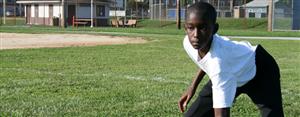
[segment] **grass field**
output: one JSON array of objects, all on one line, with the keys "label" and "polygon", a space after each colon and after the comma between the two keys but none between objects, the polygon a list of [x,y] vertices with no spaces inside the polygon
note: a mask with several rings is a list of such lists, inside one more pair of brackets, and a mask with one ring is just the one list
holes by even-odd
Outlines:
[{"label": "grass field", "polygon": [[[161,35],[123,34],[129,36],[142,36],[147,39],[150,43],[142,44],[114,45],[108,46],[82,47],[53,48],[35,49],[11,50],[0,50],[0,56],[1,60],[0,65],[0,116],[101,116],[105,117],[116,116],[127,116],[172,117],[181,116],[177,107],[177,102],[182,93],[191,82],[197,68],[188,57],[182,48],[182,39],[183,35]],[[285,113],[287,117],[297,117],[300,113],[300,94],[299,96],[300,88],[299,74],[300,68],[300,41],[258,40],[251,40],[252,43],[256,44],[260,43],[273,55],[278,62],[281,69],[282,78],[281,78],[284,108]],[[259,112],[247,96],[241,95],[237,100],[231,111],[233,117],[243,117],[258,116]],[[201,87],[208,79],[207,77],[201,84]]]},{"label": "grass field", "polygon": [[[63,29],[55,27],[34,26],[30,27],[24,26],[0,26],[0,32],[29,33],[84,33],[116,35],[133,36],[141,36],[150,42],[143,44],[111,45],[102,46],[30,49],[0,50],[0,116],[92,116],[111,117],[120,116],[139,117],[143,116],[150,117],[176,117],[182,116],[177,107],[177,102],[183,92],[189,85],[197,69],[196,65],[188,58],[182,47],[183,30],[176,30],[173,22],[165,22],[165,27],[160,27],[160,23],[156,21],[141,21],[138,28],[86,28],[69,28]],[[261,43],[274,57],[277,61],[281,69],[281,79],[284,109],[286,117],[296,117],[300,115],[300,82],[298,78],[300,77],[300,41],[268,40],[248,40],[255,44]],[[268,32],[264,31],[263,21],[259,21],[252,23],[248,23],[250,27],[245,29],[239,25],[224,25],[228,22],[235,22],[224,18],[222,25],[224,29],[220,30],[220,34],[225,35],[268,36],[300,36],[300,32]],[[257,117],[259,113],[255,106],[247,96],[243,95],[238,98],[231,111],[233,117]],[[207,77],[200,85],[202,86],[208,79]],[[242,19],[239,23],[243,23]],[[153,25],[148,25],[152,22]]]},{"label": "grass field", "polygon": [[[165,21],[161,22],[156,20],[139,20],[137,27],[139,28],[120,28],[102,27],[98,27],[90,28],[89,26],[85,27],[74,28],[70,27],[64,28],[59,27],[39,26],[19,25],[15,26],[9,25],[0,25],[0,32],[6,32],[29,33],[85,33],[107,34],[111,35],[112,34],[117,35],[127,33],[133,34],[132,33],[143,35],[144,34],[157,34],[180,35],[184,35],[183,25],[181,31],[176,28],[176,21]],[[218,33],[222,35],[233,36],[231,35],[238,36],[275,36],[296,37],[300,37],[300,31],[290,32],[285,32],[281,31],[275,32],[267,32],[267,24],[266,19],[242,19],[226,18],[222,18],[217,20],[220,25],[220,29]],[[10,22],[15,22],[12,18]]]}]

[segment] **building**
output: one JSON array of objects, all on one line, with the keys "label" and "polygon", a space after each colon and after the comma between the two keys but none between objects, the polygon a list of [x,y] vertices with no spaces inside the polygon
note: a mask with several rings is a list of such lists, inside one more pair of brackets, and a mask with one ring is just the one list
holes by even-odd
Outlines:
[{"label": "building", "polygon": [[239,6],[252,0],[197,0],[195,1],[200,1],[207,2],[213,5],[215,8],[218,14],[218,17],[233,17],[234,12],[234,8],[235,6]]},{"label": "building", "polygon": [[[25,12],[26,22],[27,24],[38,25],[60,25],[60,20],[65,19],[65,24],[68,25],[72,25],[72,20],[73,16],[78,19],[86,19],[87,22],[90,18],[90,23],[91,27],[96,26],[105,26],[109,24],[109,8],[111,3],[112,5],[113,1],[111,0],[64,0],[65,2],[66,3],[62,3],[63,0],[17,0],[17,3],[25,6]],[[64,14],[64,16],[60,15]]]},{"label": "building", "polygon": [[[269,2],[268,1],[270,0],[254,0],[250,2],[249,3],[238,6],[237,5],[234,9],[234,18],[246,17],[247,18],[266,18],[268,13],[268,7]],[[274,2],[276,2],[279,0],[274,0]]]},{"label": "building", "polygon": [[[188,6],[188,4],[192,4],[192,3],[197,2],[207,2],[213,5],[217,11],[218,17],[233,17],[234,6],[239,6],[252,0],[192,0],[192,1],[193,2],[191,3],[187,3],[191,1],[185,1],[188,2],[186,3],[181,3],[181,13],[182,19],[184,19],[186,6]],[[151,19],[158,19],[161,17],[165,18],[168,20],[172,20],[176,19],[176,12],[177,0],[150,0],[149,3],[149,7],[151,15]]]},{"label": "building", "polygon": [[[6,10],[5,12],[6,16],[23,16],[24,12],[24,10],[22,6],[17,4],[16,5],[16,0],[6,0],[5,5],[6,6],[5,10]],[[0,15],[2,18],[3,14],[3,6],[4,0],[1,0],[0,3]]]}]

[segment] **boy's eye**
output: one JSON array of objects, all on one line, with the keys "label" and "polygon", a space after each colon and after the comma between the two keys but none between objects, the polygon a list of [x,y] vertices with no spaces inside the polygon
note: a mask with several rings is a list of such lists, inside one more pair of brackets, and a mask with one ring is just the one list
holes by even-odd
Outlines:
[{"label": "boy's eye", "polygon": [[188,26],[187,29],[192,30],[196,27],[190,26]]},{"label": "boy's eye", "polygon": [[199,30],[205,30],[206,28],[206,26],[205,25],[201,25],[197,27]]},{"label": "boy's eye", "polygon": [[186,25],[187,30],[192,31],[196,29],[196,27],[199,31],[202,30],[206,30],[207,27],[204,25],[195,26],[193,25]]}]

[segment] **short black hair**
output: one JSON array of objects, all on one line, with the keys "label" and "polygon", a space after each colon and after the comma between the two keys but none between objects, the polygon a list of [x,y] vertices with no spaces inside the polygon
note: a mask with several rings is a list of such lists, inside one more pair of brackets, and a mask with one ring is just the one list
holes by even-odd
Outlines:
[{"label": "short black hair", "polygon": [[195,13],[201,20],[206,21],[210,23],[211,23],[215,24],[216,22],[217,17],[217,13],[214,7],[210,4],[206,2],[198,2],[193,4],[187,8],[187,15],[186,20],[187,18],[191,13]]}]

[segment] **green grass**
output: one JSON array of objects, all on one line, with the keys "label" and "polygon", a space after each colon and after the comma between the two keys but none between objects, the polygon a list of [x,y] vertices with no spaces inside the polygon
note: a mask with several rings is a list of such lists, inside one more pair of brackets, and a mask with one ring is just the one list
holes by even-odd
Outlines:
[{"label": "green grass", "polygon": [[[98,34],[113,34],[111,33],[118,34],[133,34],[133,35],[137,34],[142,35],[158,35],[162,34],[167,35],[184,35],[184,29],[178,30],[174,28],[141,28],[143,27],[137,28],[120,28],[102,27],[98,27],[92,28],[86,27],[74,28],[70,27],[63,29],[59,27],[54,27],[34,26],[0,26],[0,32],[19,33],[68,33],[85,34],[89,33]],[[274,36],[293,37],[300,37],[300,32],[270,32],[259,30],[236,29],[235,29],[220,29],[218,32],[219,34],[229,36]]]},{"label": "green grass", "polygon": [[[229,18],[219,18],[217,22],[220,24],[220,28],[223,29],[232,29],[236,30],[239,29],[258,30],[267,30],[267,19],[257,19],[253,18],[245,19],[239,18],[241,19]],[[138,27],[141,28],[157,28],[170,29],[174,29],[178,28],[175,26],[177,26],[175,21],[171,21],[161,20],[163,21],[156,20],[152,20],[147,19],[143,20],[138,20]],[[25,25],[25,18],[17,17],[7,17],[6,20],[6,24],[3,24],[3,19],[4,18],[0,17],[0,27],[1,25],[4,26]],[[181,27],[185,26],[184,25],[184,21],[182,21]]]},{"label": "green grass", "polygon": [[219,23],[221,29],[236,29],[234,30],[238,29],[242,29],[255,30],[267,30],[267,19],[261,18],[263,19],[250,18],[246,19],[242,18],[237,19],[233,18],[219,18],[217,22]]},{"label": "green grass", "polygon": [[[111,33],[115,35],[142,36],[148,40],[150,43],[140,44],[114,45],[87,47],[46,48],[40,49],[26,49],[4,50],[0,50],[0,116],[99,116],[103,117],[120,116],[139,117],[143,116],[156,117],[171,117],[182,116],[177,107],[177,102],[181,95],[186,89],[190,83],[196,71],[196,66],[187,56],[182,47],[182,41],[183,35],[158,34],[121,34]],[[300,107],[300,82],[298,79],[300,76],[300,54],[299,41],[259,40],[251,40],[252,43],[256,44],[260,43],[273,55],[279,64],[282,76],[281,80],[284,106],[284,111],[287,117],[294,117],[300,115],[299,105]],[[258,116],[259,112],[247,96],[243,95],[238,98],[231,111],[233,117],[241,117]],[[207,77],[200,85],[199,90],[207,80]],[[55,28],[49,28],[54,33]]]},{"label": "green grass", "polygon": [[[16,25],[18,26],[4,25],[0,26],[0,32],[21,33],[81,33],[112,34],[112,33],[116,34],[120,34],[129,33],[134,35],[137,34],[144,35],[142,34],[147,34],[151,35],[156,34],[179,35],[184,35],[183,22],[181,28],[183,29],[179,30],[176,27],[176,21],[169,21],[147,20],[139,20],[137,28],[122,28],[102,27],[98,27],[90,28],[89,26],[76,28],[69,27],[65,28],[57,27],[26,25]],[[222,35],[233,36],[231,35],[238,36],[275,36],[296,37],[300,37],[300,32],[267,32],[266,30],[267,24],[266,19],[243,19],[223,18],[219,18],[217,22],[221,25],[218,33]]]},{"label": "green grass", "polygon": [[25,18],[19,17],[6,17],[6,24],[3,24],[3,17],[0,17],[0,26],[12,26],[16,25],[17,26],[26,24],[25,23]]},{"label": "green grass", "polygon": [[285,30],[290,30],[290,29],[292,26],[292,18],[278,18],[274,19],[274,27],[275,25],[274,29]]},{"label": "green grass", "polygon": [[[184,29],[177,30],[175,21],[166,21],[162,22],[147,20],[140,20],[137,28],[119,28],[101,27],[91,28],[87,27],[73,28],[69,27],[64,29],[57,27],[33,26],[0,26],[0,32],[21,33],[67,33],[116,35],[135,36],[139,36],[149,40],[149,43],[141,44],[113,45],[86,47],[75,47],[31,49],[0,50],[0,116],[101,116],[105,117],[109,116],[135,116],[166,117],[182,116],[177,107],[177,102],[179,98],[191,82],[197,68],[187,56],[182,47],[182,39],[184,35]],[[281,80],[284,106],[284,110],[287,117],[294,117],[300,114],[299,104],[300,100],[300,82],[298,79],[300,76],[300,54],[299,41],[261,40],[251,40],[252,43],[256,44],[260,43],[273,55],[279,64],[282,76]],[[222,29],[218,32],[222,35],[259,36],[291,36],[300,37],[300,32],[265,32],[266,23],[264,19],[250,19],[245,27],[245,19],[220,19],[219,22]],[[247,96],[243,95],[238,98],[231,111],[233,117],[241,117],[258,116],[259,113],[255,106]],[[208,78],[201,83],[201,88]]]}]

